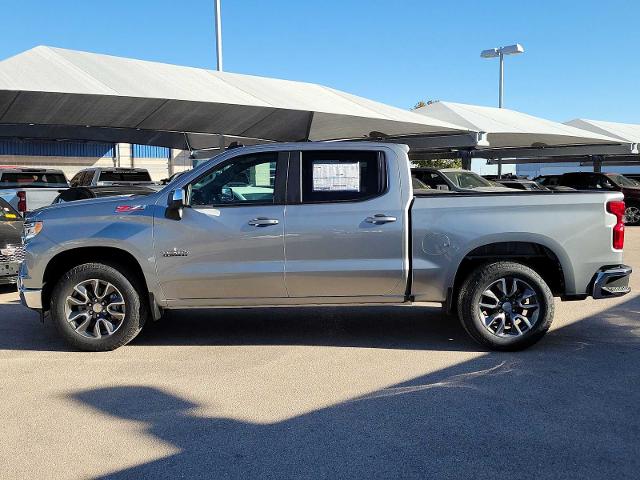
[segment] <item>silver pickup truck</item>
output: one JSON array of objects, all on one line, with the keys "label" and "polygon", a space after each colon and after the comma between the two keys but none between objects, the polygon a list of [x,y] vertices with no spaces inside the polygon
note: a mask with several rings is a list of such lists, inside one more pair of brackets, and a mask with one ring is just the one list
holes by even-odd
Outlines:
[{"label": "silver pickup truck", "polygon": [[81,350],[112,350],[134,339],[148,319],[158,319],[166,309],[302,305],[387,304],[441,302],[447,311],[457,314],[468,334],[486,348],[509,350],[523,349],[539,340],[551,326],[555,296],[568,300],[626,295],[631,269],[622,263],[624,201],[621,193],[511,191],[484,193],[413,189],[407,146],[379,143],[337,142],[264,145],[230,150],[171,181],[163,190],[143,197],[92,199],[52,206],[36,212],[25,224],[25,258],[19,276],[19,289],[23,304],[50,317],[65,340]]},{"label": "silver pickup truck", "polygon": [[70,186],[62,170],[42,168],[10,167],[0,167],[0,196],[23,215],[39,208],[50,205],[58,195]]}]

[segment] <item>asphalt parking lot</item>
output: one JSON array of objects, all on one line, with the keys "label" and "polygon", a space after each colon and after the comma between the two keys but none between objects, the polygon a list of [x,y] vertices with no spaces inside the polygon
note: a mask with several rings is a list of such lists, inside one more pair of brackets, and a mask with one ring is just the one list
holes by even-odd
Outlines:
[{"label": "asphalt parking lot", "polygon": [[[176,313],[145,330],[133,343],[112,353],[69,352],[48,323],[40,324],[37,316],[19,305],[16,293],[5,288],[0,295],[0,478],[14,478],[280,478],[639,478],[640,452],[640,278],[637,272],[632,280],[633,293],[617,300],[558,303],[553,330],[535,347],[520,353],[489,353],[479,350],[456,323],[443,318],[438,307],[346,308],[197,311]],[[627,230],[626,262],[640,270],[640,228]]]}]

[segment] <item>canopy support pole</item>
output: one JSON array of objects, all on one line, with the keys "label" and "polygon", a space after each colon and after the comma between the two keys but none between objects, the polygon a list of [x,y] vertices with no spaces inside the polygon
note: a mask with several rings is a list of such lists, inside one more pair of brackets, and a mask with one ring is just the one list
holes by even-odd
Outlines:
[{"label": "canopy support pole", "polygon": [[604,157],[600,155],[596,155],[592,157],[593,165],[593,171],[596,173],[601,173],[602,169],[602,164]]},{"label": "canopy support pole", "polygon": [[467,170],[471,170],[471,161],[472,159],[471,152],[467,151],[461,151],[459,152],[462,164],[462,169]]}]

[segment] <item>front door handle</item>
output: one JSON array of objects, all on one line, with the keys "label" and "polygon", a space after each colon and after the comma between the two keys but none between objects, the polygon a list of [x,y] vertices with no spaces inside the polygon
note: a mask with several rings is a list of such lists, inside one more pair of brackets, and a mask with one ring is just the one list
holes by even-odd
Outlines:
[{"label": "front door handle", "polygon": [[364,220],[368,223],[377,224],[381,224],[394,222],[398,219],[396,217],[383,214],[377,214],[372,217],[368,217]]},{"label": "front door handle", "polygon": [[274,225],[276,225],[280,222],[276,219],[272,219],[261,217],[250,220],[248,223],[249,225],[259,227],[264,227]]}]

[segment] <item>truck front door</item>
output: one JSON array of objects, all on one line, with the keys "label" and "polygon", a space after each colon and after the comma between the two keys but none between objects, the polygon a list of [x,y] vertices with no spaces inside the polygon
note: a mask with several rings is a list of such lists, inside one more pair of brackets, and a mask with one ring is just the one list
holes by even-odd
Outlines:
[{"label": "truck front door", "polygon": [[[382,151],[368,150],[307,150],[291,153],[285,222],[286,248],[286,284],[289,297],[307,297],[311,303],[314,297],[333,297],[337,304],[349,297],[379,297],[373,301],[380,301],[380,297],[385,296],[391,301],[396,301],[405,294],[408,265],[405,248],[407,242],[404,237],[408,227],[402,197],[397,162],[391,162]],[[325,298],[324,303],[332,301]]]},{"label": "truck front door", "polygon": [[284,281],[284,199],[288,153],[269,152],[235,157],[216,166],[186,186],[188,207],[183,208],[183,218],[178,221],[165,218],[161,208],[155,219],[154,238],[159,282],[167,300],[262,298],[276,299],[287,296]]}]

